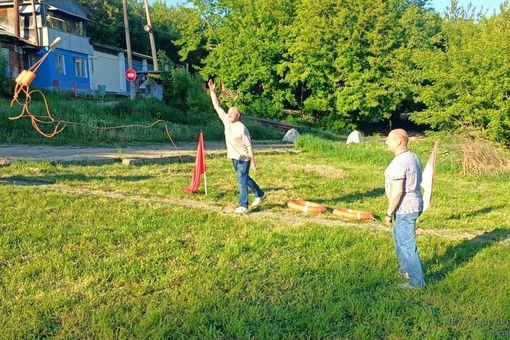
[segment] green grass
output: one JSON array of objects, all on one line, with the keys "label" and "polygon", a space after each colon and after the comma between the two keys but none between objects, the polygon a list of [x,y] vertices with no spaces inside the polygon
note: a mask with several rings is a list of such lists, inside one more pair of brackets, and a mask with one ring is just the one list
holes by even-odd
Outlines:
[{"label": "green grass", "polygon": [[[509,336],[510,220],[507,215],[510,178],[506,175],[467,178],[460,176],[460,164],[447,144],[440,147],[432,207],[420,219],[418,242],[428,284],[425,290],[398,290],[398,270],[391,233],[380,220],[386,209],[383,172],[391,157],[380,140],[352,146],[305,136],[299,142],[300,153],[257,153],[258,172],[251,173],[269,195],[261,207],[246,217],[230,213],[237,203],[237,182],[230,162],[222,156],[207,157],[208,196],[204,195],[204,185],[195,195],[181,192],[191,179],[192,164],[147,165],[129,168],[120,164],[96,166],[37,163],[16,163],[0,169],[1,178],[0,195],[0,322],[4,339],[46,338],[238,339],[252,338],[269,339],[409,339],[488,339]],[[306,215],[286,208],[287,201],[298,198],[319,202],[327,206],[329,212],[320,216]],[[346,222],[331,215],[336,206],[371,211],[379,220],[364,222]],[[433,140],[411,142],[411,146],[425,162],[432,147]]]},{"label": "green grass", "polygon": [[[2,143],[12,144],[87,145],[108,145],[115,144],[121,146],[134,144],[163,143],[171,140],[182,142],[196,141],[197,134],[201,131],[211,140],[220,140],[224,138],[221,124],[211,104],[209,111],[190,110],[185,112],[153,99],[135,99],[117,98],[113,101],[102,102],[71,99],[66,95],[53,93],[42,93],[35,91],[28,102],[21,98],[11,104],[11,99],[0,98],[0,106],[4,108],[0,122],[0,131]],[[261,126],[258,122],[246,122],[253,138],[259,140],[282,140],[284,133],[271,128]],[[37,121],[36,125],[40,132],[33,127],[32,122],[33,116]],[[42,137],[43,133],[50,138]],[[58,133],[59,128],[64,128]]]}]

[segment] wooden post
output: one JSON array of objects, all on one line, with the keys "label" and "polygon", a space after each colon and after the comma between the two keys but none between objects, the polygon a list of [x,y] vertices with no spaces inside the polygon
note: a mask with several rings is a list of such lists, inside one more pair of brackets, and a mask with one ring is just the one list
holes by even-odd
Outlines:
[{"label": "wooden post", "polygon": [[[123,6],[124,20],[125,30],[126,44],[128,60],[128,68],[132,68],[132,54],[131,47],[129,30],[129,26],[127,12],[127,7],[126,0],[123,0]],[[130,98],[133,100],[135,97],[136,93],[135,82],[131,80],[130,85]]]},{"label": "wooden post", "polygon": [[39,46],[41,45],[39,39],[39,35],[37,21],[37,15],[36,11],[35,2],[34,0],[31,1],[32,5],[32,12],[34,23],[34,29],[36,45]]},{"label": "wooden post", "polygon": [[16,37],[20,38],[20,23],[19,4],[19,0],[15,0],[13,1],[14,19],[14,33]]},{"label": "wooden post", "polygon": [[154,71],[158,71],[159,67],[158,66],[157,54],[155,44],[154,36],[150,17],[149,7],[148,0],[144,0],[146,15],[147,24],[145,29],[149,34],[151,49],[153,61],[153,65]]}]

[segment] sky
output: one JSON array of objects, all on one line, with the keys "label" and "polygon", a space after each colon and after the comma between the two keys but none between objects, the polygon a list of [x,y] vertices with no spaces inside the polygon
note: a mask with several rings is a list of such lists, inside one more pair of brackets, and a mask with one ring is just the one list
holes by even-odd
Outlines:
[{"label": "sky", "polygon": [[[459,0],[459,5],[467,9],[467,6],[470,2],[477,10],[481,10],[483,7],[484,13],[487,9],[487,15],[493,14],[495,10],[499,13],[499,7],[505,0]],[[431,0],[430,3],[439,13],[443,13],[445,11],[446,7],[450,7],[451,1],[449,0]],[[168,4],[174,0],[167,0]]]},{"label": "sky", "polygon": [[[495,10],[499,11],[499,5],[503,3],[504,0],[459,0],[459,4],[465,8],[470,2],[478,11],[483,7],[484,10],[488,10],[487,14],[489,15],[493,13]],[[446,8],[450,6],[451,2],[450,0],[431,0],[430,3],[439,13],[443,13]],[[186,3],[186,0],[164,0],[167,6],[173,6],[179,3]],[[151,0],[152,3],[156,0]]]}]

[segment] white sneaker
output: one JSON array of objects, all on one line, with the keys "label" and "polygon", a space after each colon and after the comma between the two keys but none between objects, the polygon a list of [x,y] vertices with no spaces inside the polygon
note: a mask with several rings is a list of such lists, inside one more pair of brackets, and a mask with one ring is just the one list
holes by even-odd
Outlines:
[{"label": "white sneaker", "polygon": [[256,207],[261,204],[261,202],[267,198],[267,194],[263,193],[265,194],[261,197],[256,197],[251,205],[252,207]]},{"label": "white sneaker", "polygon": [[250,211],[246,208],[242,206],[239,207],[234,210],[235,213],[240,214],[245,214],[249,212]]}]

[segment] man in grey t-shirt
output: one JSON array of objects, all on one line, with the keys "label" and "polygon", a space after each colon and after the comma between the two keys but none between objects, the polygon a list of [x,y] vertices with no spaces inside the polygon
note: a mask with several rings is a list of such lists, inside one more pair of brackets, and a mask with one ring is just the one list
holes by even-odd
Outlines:
[{"label": "man in grey t-shirt", "polygon": [[422,172],[420,161],[416,155],[408,149],[408,133],[402,129],[394,129],[389,134],[386,141],[387,149],[396,155],[385,171],[385,190],[388,201],[385,219],[385,224],[391,228],[393,222],[393,230],[394,240],[397,257],[400,267],[400,273],[410,281],[400,286],[404,288],[425,286],[424,276],[416,242],[416,222],[423,210],[423,200],[420,188]]},{"label": "man in grey t-shirt", "polygon": [[238,178],[240,192],[239,201],[239,207],[234,211],[237,213],[248,213],[248,189],[249,187],[256,197],[252,203],[252,207],[258,206],[266,197],[265,193],[249,175],[249,169],[257,170],[251,139],[249,132],[245,125],[239,121],[240,113],[237,107],[231,107],[228,111],[228,113],[224,111],[220,104],[215,91],[215,84],[211,78],[208,83],[213,106],[224,126],[224,131],[227,150],[227,157],[231,159]]}]

